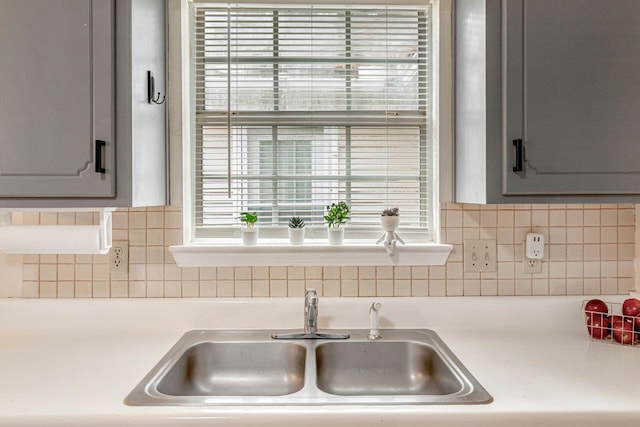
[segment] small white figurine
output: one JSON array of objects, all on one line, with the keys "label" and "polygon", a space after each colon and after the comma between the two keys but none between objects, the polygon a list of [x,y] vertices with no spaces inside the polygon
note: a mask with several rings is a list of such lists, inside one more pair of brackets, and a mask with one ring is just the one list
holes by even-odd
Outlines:
[{"label": "small white figurine", "polygon": [[405,242],[400,238],[396,232],[399,225],[399,208],[384,209],[381,215],[381,226],[384,232],[380,238],[376,242],[376,244],[383,243],[385,249],[390,256],[394,256],[397,242],[404,244]]}]

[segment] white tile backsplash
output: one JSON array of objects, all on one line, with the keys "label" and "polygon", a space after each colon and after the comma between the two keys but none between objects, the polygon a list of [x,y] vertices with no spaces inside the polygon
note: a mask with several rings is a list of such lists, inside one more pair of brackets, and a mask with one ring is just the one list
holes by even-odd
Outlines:
[{"label": "white tile backsplash", "polygon": [[[635,210],[633,205],[545,205],[494,205],[442,204],[441,209],[442,235],[445,242],[453,245],[454,249],[446,266],[416,267],[237,267],[178,268],[167,249],[169,245],[180,243],[182,218],[179,210],[174,208],[124,209],[113,214],[114,237],[129,241],[130,263],[128,273],[108,273],[108,257],[84,255],[30,255],[24,257],[22,296],[32,298],[76,298],[249,297],[302,296],[306,288],[314,286],[322,296],[398,296],[560,295],[573,294],[626,293],[634,287]],[[465,273],[462,252],[464,239],[496,238],[498,271],[491,273]],[[525,235],[531,231],[541,232],[548,238],[541,273],[530,275],[521,272],[522,244]],[[26,224],[93,224],[97,219],[91,214],[24,213],[21,220]]]}]

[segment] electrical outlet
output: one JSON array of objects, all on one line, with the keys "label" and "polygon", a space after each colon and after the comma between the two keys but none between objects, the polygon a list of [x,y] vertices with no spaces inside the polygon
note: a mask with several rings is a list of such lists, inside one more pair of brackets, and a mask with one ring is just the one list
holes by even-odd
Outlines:
[{"label": "electrical outlet", "polygon": [[522,265],[522,272],[525,274],[534,274],[542,272],[542,259],[534,259],[526,257],[526,250],[527,249],[523,250]]},{"label": "electrical outlet", "polygon": [[537,233],[529,233],[526,235],[525,248],[525,254],[526,258],[539,260],[543,259],[544,255],[544,246],[545,242],[544,235]]},{"label": "electrical outlet", "polygon": [[112,241],[112,247],[109,254],[110,273],[124,273],[128,272],[129,262],[129,241]]},{"label": "electrical outlet", "polygon": [[524,257],[523,260],[523,268],[522,272],[525,274],[532,274],[541,273],[542,271],[542,260],[528,258]]},{"label": "electrical outlet", "polygon": [[497,272],[496,253],[496,240],[488,239],[486,240],[464,240],[464,272]]}]

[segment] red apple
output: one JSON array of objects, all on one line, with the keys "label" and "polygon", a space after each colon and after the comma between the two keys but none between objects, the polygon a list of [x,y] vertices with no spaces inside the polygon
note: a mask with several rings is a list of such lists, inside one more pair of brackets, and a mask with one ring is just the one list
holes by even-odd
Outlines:
[{"label": "red apple", "polygon": [[636,343],[637,341],[634,331],[633,323],[622,321],[617,328],[612,327],[612,334],[614,339],[618,342],[625,345],[631,345]]},{"label": "red apple", "polygon": [[624,322],[631,323],[625,317],[618,315],[614,315],[610,317],[611,328],[620,328],[622,327],[622,323]]},{"label": "red apple", "polygon": [[606,303],[601,300],[597,299],[592,299],[586,303],[584,310],[587,318],[587,321],[591,320],[594,316],[600,318],[602,317],[601,313],[608,314],[608,307]]},{"label": "red apple", "polygon": [[640,316],[634,318],[634,322],[636,331],[640,332]]},{"label": "red apple", "polygon": [[589,333],[593,338],[600,339],[604,339],[608,337],[610,333],[609,329],[610,325],[610,319],[602,314],[592,314],[594,315],[587,320],[587,328]]},{"label": "red apple", "polygon": [[640,315],[640,300],[633,298],[629,298],[624,301],[622,307],[622,311],[623,315],[633,317]]}]

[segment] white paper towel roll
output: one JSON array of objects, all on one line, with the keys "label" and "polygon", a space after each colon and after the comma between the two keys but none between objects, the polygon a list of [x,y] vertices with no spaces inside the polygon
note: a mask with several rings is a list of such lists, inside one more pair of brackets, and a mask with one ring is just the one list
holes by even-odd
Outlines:
[{"label": "white paper towel roll", "polygon": [[37,226],[6,226],[0,227],[0,251],[10,254],[107,254],[109,249],[101,240],[101,226],[77,225],[62,226],[58,225],[39,225]]}]

